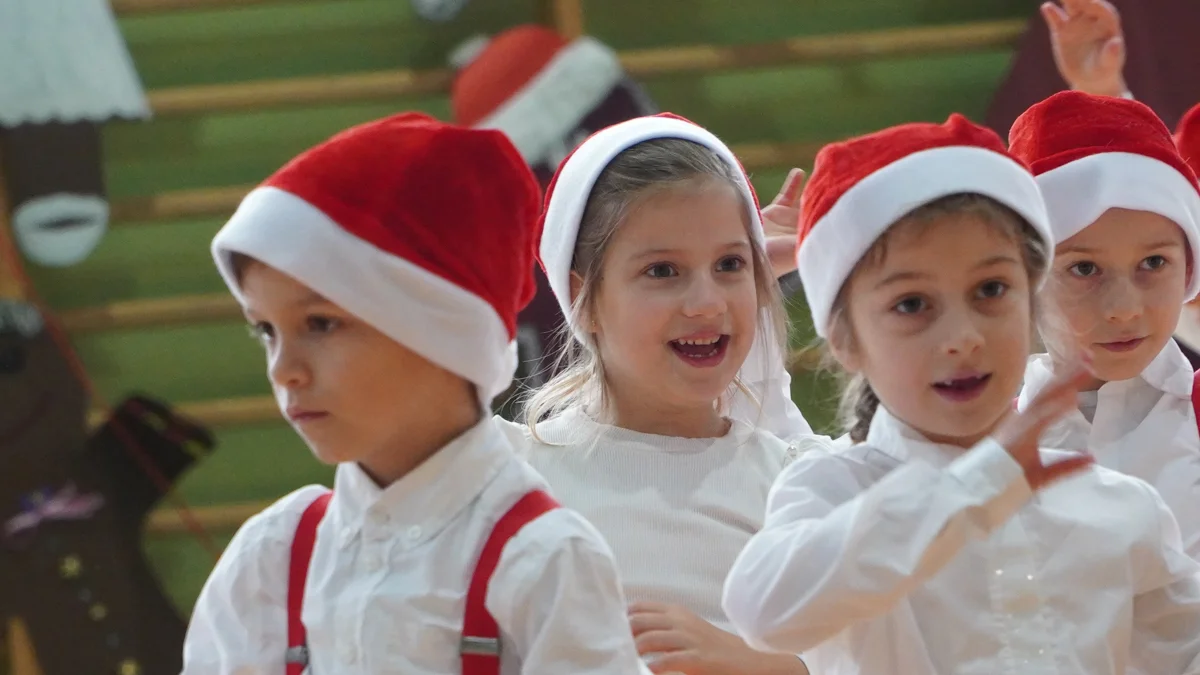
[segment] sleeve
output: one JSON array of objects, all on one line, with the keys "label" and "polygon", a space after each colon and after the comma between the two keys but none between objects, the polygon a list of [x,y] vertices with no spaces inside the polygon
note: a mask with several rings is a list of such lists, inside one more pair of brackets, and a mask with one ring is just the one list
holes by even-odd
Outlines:
[{"label": "sleeve", "polygon": [[287,647],[287,582],[291,541],[304,508],[324,490],[313,486],[298,490],[247,521],[232,539],[203,587],[193,611],[184,642],[182,675],[279,675],[285,672],[285,654]]},{"label": "sleeve", "polygon": [[627,618],[627,606],[611,551],[598,532],[576,512],[560,507],[525,526],[505,547],[489,587],[486,604],[500,628],[521,654],[521,675],[602,674],[650,675],[636,650]]},{"label": "sleeve", "polygon": [[1130,659],[1134,667],[1141,672],[1167,675],[1200,673],[1200,565],[1184,552],[1177,522],[1161,497],[1147,484],[1139,482],[1154,507],[1154,523],[1147,543],[1132,552],[1139,583],[1133,606],[1133,628]]},{"label": "sleeve", "polygon": [[853,457],[810,446],[782,473],[771,490],[763,529],[752,537],[731,568],[724,587],[723,607],[731,622],[751,647],[766,651],[803,653],[857,622],[881,616],[950,561],[969,540],[986,537],[1027,502],[1031,494],[1020,467],[997,442],[987,439],[943,470],[918,461],[899,465],[874,484],[867,472],[878,470]]}]

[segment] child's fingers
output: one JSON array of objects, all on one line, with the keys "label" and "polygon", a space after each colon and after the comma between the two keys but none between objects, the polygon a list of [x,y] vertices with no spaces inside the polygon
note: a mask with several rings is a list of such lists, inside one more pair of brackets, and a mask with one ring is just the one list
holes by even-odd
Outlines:
[{"label": "child's fingers", "polygon": [[1052,34],[1060,32],[1065,26],[1069,19],[1065,11],[1054,2],[1045,2],[1040,7],[1040,11],[1048,26]]},{"label": "child's fingers", "polygon": [[1084,13],[1086,10],[1090,0],[1062,0],[1062,5],[1066,15],[1069,18],[1073,18]]},{"label": "child's fingers", "polygon": [[662,614],[667,612],[671,607],[664,603],[645,601],[640,601],[629,604],[627,608],[627,614],[631,616],[640,613],[647,613]]},{"label": "child's fingers", "polygon": [[1120,26],[1119,14],[1113,5],[1105,0],[1092,0],[1085,9],[1085,13],[1088,18],[1094,21],[1100,26],[1106,30],[1118,31]]},{"label": "child's fingers", "polygon": [[1088,469],[1094,464],[1094,457],[1089,454],[1081,454],[1061,459],[1043,467],[1037,474],[1036,485],[1030,485],[1035,489],[1040,488]]},{"label": "child's fingers", "polygon": [[684,675],[697,672],[698,660],[695,652],[689,651],[679,651],[663,655],[648,666],[649,670],[656,675]]},{"label": "child's fingers", "polygon": [[629,623],[632,635],[636,637],[648,632],[655,631],[669,630],[673,627],[674,623],[667,614],[657,613],[643,613],[632,614],[629,619]]},{"label": "child's fingers", "polygon": [[639,655],[668,653],[687,648],[687,639],[681,632],[673,630],[656,630],[643,633],[635,638],[635,642]]},{"label": "child's fingers", "polygon": [[802,169],[796,168],[791,169],[780,190],[771,204],[787,206],[795,206],[799,200],[805,180],[806,174]]}]

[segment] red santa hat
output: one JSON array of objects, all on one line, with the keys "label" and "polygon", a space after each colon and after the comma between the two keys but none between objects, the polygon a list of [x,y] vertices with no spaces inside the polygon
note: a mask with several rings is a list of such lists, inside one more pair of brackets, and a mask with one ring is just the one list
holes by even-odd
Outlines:
[{"label": "red santa hat", "polygon": [[586,115],[602,103],[625,76],[617,55],[612,49],[589,37],[581,37],[569,42],[552,30],[538,25],[521,25],[490,38],[476,38],[459,49],[451,59],[460,69],[452,86],[451,99],[454,121],[460,125],[501,130],[507,134],[528,163],[534,164],[553,154]]},{"label": "red santa hat", "polygon": [[944,197],[965,192],[987,196],[1013,209],[1043,236],[1049,248],[1053,247],[1046,211],[1033,176],[1023,164],[1008,154],[999,135],[954,113],[944,124],[909,123],[823,147],[819,153],[803,194],[799,226],[797,258],[801,279],[818,336],[825,337],[832,308],[839,292],[861,258],[893,224],[918,207]]},{"label": "red santa hat", "polygon": [[212,242],[212,252],[221,275],[234,295],[243,299],[232,254],[245,254],[289,275],[433,363],[474,382],[485,405],[510,385],[516,366],[516,315],[532,298],[533,228],[539,209],[539,189],[531,173],[508,139],[498,131],[462,129],[416,113],[405,113],[351,128],[298,156],[251,192]]},{"label": "red santa hat", "polygon": [[[1061,243],[1086,228],[1112,207],[1146,211],[1164,216],[1180,226],[1190,246],[1194,267],[1200,259],[1200,191],[1193,173],[1177,151],[1168,128],[1148,106],[1134,100],[1090,95],[1075,91],[1062,91],[1034,105],[1016,120],[1010,132],[1010,151],[1029,165],[1044,196],[1056,243]],[[1188,283],[1187,298],[1194,297],[1200,289],[1200,276],[1193,271]]]},{"label": "red santa hat", "polygon": [[1174,139],[1180,155],[1190,167],[1195,175],[1200,179],[1200,103],[1188,111],[1179,122]]}]

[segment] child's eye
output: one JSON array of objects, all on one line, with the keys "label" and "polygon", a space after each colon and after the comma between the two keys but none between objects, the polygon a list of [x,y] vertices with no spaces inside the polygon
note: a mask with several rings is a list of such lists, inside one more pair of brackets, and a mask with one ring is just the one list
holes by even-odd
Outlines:
[{"label": "child's eye", "polygon": [[996,299],[1001,297],[1006,293],[1009,288],[1008,284],[997,280],[984,282],[978,289],[978,294],[981,298],[988,299]]},{"label": "child's eye", "polygon": [[740,256],[728,256],[720,260],[718,264],[718,270],[721,271],[730,272],[739,271],[747,267],[745,259]]},{"label": "child's eye", "polygon": [[926,303],[924,299],[916,296],[912,296],[901,300],[893,306],[893,310],[901,314],[915,314],[920,312],[926,308]]},{"label": "child's eye", "polygon": [[1168,263],[1167,259],[1161,255],[1152,255],[1143,260],[1139,266],[1142,269],[1151,271],[1160,269]]},{"label": "child's eye", "polygon": [[1089,261],[1083,261],[1074,264],[1069,267],[1068,270],[1071,274],[1077,277],[1087,277],[1094,276],[1099,270],[1098,266],[1094,263]]},{"label": "child's eye", "polygon": [[274,336],[274,331],[273,326],[266,322],[257,322],[247,326],[247,330],[251,337],[264,344],[268,343]]},{"label": "child's eye", "polygon": [[657,263],[648,268],[645,273],[652,278],[664,278],[676,276],[677,272],[672,265],[665,263]]},{"label": "child's eye", "polygon": [[323,316],[315,315],[307,318],[306,322],[309,330],[320,333],[327,333],[333,331],[340,325],[340,321],[336,319]]}]

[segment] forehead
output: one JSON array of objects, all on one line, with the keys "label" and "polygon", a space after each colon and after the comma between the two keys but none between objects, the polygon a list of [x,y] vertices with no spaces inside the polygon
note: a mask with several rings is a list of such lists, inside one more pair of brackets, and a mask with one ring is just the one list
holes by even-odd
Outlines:
[{"label": "forehead", "polygon": [[1147,211],[1114,208],[1108,210],[1092,224],[1064,241],[1056,248],[1060,251],[1069,252],[1074,249],[1085,249],[1094,253],[1123,253],[1136,252],[1147,247],[1171,244],[1184,245],[1186,239],[1183,229],[1167,217]]},{"label": "forehead", "polygon": [[254,307],[299,304],[311,304],[319,302],[326,302],[325,298],[303,283],[271,266],[258,262],[253,262],[246,267],[243,273],[241,283],[241,291],[248,305]]},{"label": "forehead", "polygon": [[864,259],[864,271],[887,274],[895,272],[900,268],[932,274],[976,267],[982,260],[1004,255],[1020,258],[1020,243],[1005,230],[975,213],[943,214],[920,220],[901,222],[888,231]]},{"label": "forehead", "polygon": [[748,213],[742,197],[735,187],[719,180],[702,180],[669,187],[649,195],[634,204],[625,220],[614,235],[613,245],[642,248],[682,248],[748,240]]}]

